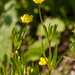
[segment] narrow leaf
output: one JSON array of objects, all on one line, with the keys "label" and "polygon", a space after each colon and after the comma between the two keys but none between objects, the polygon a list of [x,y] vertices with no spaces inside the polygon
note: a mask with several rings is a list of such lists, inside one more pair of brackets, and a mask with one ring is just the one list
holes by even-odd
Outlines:
[{"label": "narrow leaf", "polygon": [[50,68],[52,59],[52,54],[51,52],[48,59],[49,66]]},{"label": "narrow leaf", "polygon": [[45,34],[46,38],[48,38],[48,36],[47,29],[45,25],[43,25],[43,27]]},{"label": "narrow leaf", "polygon": [[49,24],[48,31],[48,38],[50,39],[52,32],[53,26],[50,26]]},{"label": "narrow leaf", "polygon": [[59,59],[56,63],[55,66],[56,67],[63,57],[72,47],[75,43],[73,43],[66,51]]},{"label": "narrow leaf", "polygon": [[52,64],[52,68],[56,67],[55,66],[55,65],[57,58],[57,43],[56,43],[53,55]]},{"label": "narrow leaf", "polygon": [[14,39],[16,32],[15,28],[13,28],[11,38],[13,43],[14,43]]},{"label": "narrow leaf", "polygon": [[57,28],[57,24],[55,24],[53,28],[53,35],[55,33]]}]

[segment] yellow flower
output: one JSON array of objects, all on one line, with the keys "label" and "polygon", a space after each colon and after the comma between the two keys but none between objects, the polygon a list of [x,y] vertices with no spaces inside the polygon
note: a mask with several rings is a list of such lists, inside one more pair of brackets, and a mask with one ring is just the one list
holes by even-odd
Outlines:
[{"label": "yellow flower", "polygon": [[31,70],[31,74],[33,71],[33,67]]},{"label": "yellow flower", "polygon": [[20,56],[18,56],[18,62],[20,60]]},{"label": "yellow flower", "polygon": [[1,74],[0,73],[0,75],[1,75]]},{"label": "yellow flower", "polygon": [[33,16],[31,14],[30,16],[27,14],[23,14],[25,15],[21,16],[21,19],[22,23],[29,23],[33,20]]},{"label": "yellow flower", "polygon": [[29,71],[30,69],[31,73],[33,72],[33,68],[31,68],[29,67],[31,66],[27,67],[27,75],[29,75]]},{"label": "yellow flower", "polygon": [[19,74],[14,74],[17,75]]},{"label": "yellow flower", "polygon": [[[48,61],[48,58],[46,58],[46,60],[45,59],[44,57],[42,57],[40,58],[39,65],[46,65]],[[47,62],[46,61],[47,61]]]},{"label": "yellow flower", "polygon": [[32,0],[37,4],[39,4],[40,2],[40,4],[45,0]]}]

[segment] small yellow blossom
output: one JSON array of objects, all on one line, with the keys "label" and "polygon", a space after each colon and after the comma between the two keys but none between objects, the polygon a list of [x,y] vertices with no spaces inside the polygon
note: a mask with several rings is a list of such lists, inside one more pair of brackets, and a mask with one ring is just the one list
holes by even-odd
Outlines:
[{"label": "small yellow blossom", "polygon": [[0,75],[1,75],[1,74],[0,73]]},{"label": "small yellow blossom", "polygon": [[[46,60],[45,59],[44,57],[42,57],[40,58],[39,65],[46,65],[48,61],[48,58],[46,58]],[[47,62],[46,61],[47,61]]]},{"label": "small yellow blossom", "polygon": [[17,75],[19,74],[14,74]]},{"label": "small yellow blossom", "polygon": [[27,75],[29,75],[29,71],[30,69],[31,73],[33,72],[33,68],[31,68],[29,67],[31,66],[27,67]]},{"label": "small yellow blossom", "polygon": [[31,70],[31,74],[33,71],[33,67]]},{"label": "small yellow blossom", "polygon": [[32,0],[37,4],[39,4],[40,2],[40,4],[45,0]]},{"label": "small yellow blossom", "polygon": [[18,62],[20,60],[20,56],[18,56]]},{"label": "small yellow blossom", "polygon": [[22,23],[29,23],[33,20],[33,16],[31,14],[30,16],[27,14],[23,14],[25,15],[21,16],[21,19]]}]

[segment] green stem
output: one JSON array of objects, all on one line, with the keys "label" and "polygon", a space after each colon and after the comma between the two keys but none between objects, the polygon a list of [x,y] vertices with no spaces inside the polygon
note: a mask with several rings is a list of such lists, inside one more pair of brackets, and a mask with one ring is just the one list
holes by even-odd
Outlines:
[{"label": "green stem", "polygon": [[40,4],[38,4],[39,12],[39,14],[42,25],[43,26],[42,16],[41,15]]},{"label": "green stem", "polygon": [[25,34],[27,26],[27,24],[26,24],[23,30],[23,32],[22,39]]},{"label": "green stem", "polygon": [[[40,7],[40,5],[38,5],[39,9],[39,14],[42,25],[43,27],[44,25],[42,19]],[[51,39],[49,42],[49,53],[51,53]]]},{"label": "green stem", "polygon": [[28,24],[22,26],[22,28],[21,33],[20,31],[19,39],[17,40],[21,40],[25,34],[27,26],[27,25]]},{"label": "green stem", "polygon": [[51,40],[49,40],[49,54],[51,54]]}]

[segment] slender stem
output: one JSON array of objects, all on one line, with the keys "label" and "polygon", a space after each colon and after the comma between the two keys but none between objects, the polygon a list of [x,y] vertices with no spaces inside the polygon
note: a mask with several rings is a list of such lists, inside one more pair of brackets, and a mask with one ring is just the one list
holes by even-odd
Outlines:
[{"label": "slender stem", "polygon": [[25,34],[27,26],[27,23],[23,30],[23,32],[22,39]]},{"label": "slender stem", "polygon": [[[42,19],[40,7],[40,5],[38,5],[39,9],[39,14],[42,25],[43,27],[44,25]],[[51,54],[51,39],[49,42],[49,51]]]},{"label": "slender stem", "polygon": [[49,40],[49,52],[51,55],[51,40]]},{"label": "slender stem", "polygon": [[39,10],[39,14],[42,25],[43,26],[42,16],[41,15],[40,4],[38,4]]}]

